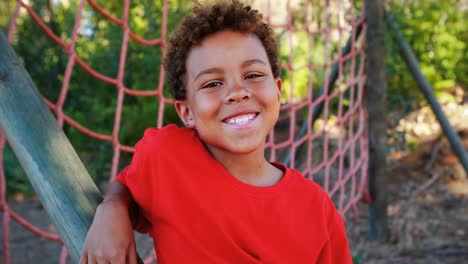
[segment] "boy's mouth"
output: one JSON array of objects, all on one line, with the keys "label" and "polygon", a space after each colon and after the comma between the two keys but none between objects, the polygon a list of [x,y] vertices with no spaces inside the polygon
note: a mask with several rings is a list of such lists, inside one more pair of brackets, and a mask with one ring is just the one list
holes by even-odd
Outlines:
[{"label": "boy's mouth", "polygon": [[230,117],[222,121],[230,125],[234,125],[239,126],[244,125],[248,123],[254,119],[259,114],[257,113],[249,113],[245,114],[242,114]]}]

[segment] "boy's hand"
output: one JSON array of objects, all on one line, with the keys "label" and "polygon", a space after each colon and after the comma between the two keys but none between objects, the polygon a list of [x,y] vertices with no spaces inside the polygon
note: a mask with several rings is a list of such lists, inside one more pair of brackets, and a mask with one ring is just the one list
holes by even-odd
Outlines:
[{"label": "boy's hand", "polygon": [[99,205],[85,241],[81,258],[79,264],[96,263],[124,263],[137,264],[137,258],[135,242],[131,221],[128,212],[128,207],[125,203],[118,199],[108,199]]}]

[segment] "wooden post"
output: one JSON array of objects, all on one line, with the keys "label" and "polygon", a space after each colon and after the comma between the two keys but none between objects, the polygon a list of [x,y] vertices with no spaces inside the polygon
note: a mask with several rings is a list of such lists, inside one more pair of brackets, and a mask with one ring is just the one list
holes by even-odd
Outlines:
[{"label": "wooden post", "polygon": [[87,231],[92,222],[93,216],[97,206],[102,199],[100,192],[91,178],[63,132],[57,124],[56,120],[43,101],[33,82],[9,45],[4,35],[0,31],[0,127],[4,132],[12,148],[25,171],[35,191],[58,231],[74,263],[78,262]]},{"label": "wooden post", "polygon": [[386,133],[387,128],[385,120],[386,113],[386,90],[387,88],[385,70],[384,24],[384,5],[382,0],[365,0],[365,12],[367,24],[366,43],[367,41],[366,54],[366,73],[367,77],[366,90],[366,96],[368,116],[369,152],[369,166],[368,170],[369,180],[368,186],[372,201],[369,207],[369,229],[368,236],[370,240],[387,240],[388,236],[387,217],[387,177],[385,149]]}]

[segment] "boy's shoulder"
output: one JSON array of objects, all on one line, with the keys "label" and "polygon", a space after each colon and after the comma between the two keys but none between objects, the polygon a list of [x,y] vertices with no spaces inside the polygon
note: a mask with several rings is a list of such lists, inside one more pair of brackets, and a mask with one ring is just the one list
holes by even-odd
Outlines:
[{"label": "boy's shoulder", "polygon": [[316,208],[318,207],[323,209],[327,211],[331,209],[332,210],[336,210],[333,203],[330,198],[329,194],[318,184],[314,181],[310,179],[304,177],[301,172],[291,168],[287,168],[290,172],[294,179],[297,183],[294,188],[298,191],[296,192],[304,195],[303,199],[305,203],[309,202],[310,205]]},{"label": "boy's shoulder", "polygon": [[187,148],[193,149],[195,144],[200,144],[195,130],[190,128],[179,128],[177,125],[171,124],[160,128],[147,128],[144,133],[143,137],[135,144],[135,148],[134,157],[137,156],[141,159],[148,159],[152,160],[159,159],[163,157],[170,157],[179,156],[183,151],[189,149]]},{"label": "boy's shoulder", "polygon": [[147,128],[145,131],[142,139],[149,140],[157,140],[166,139],[170,137],[173,138],[190,135],[190,134],[194,133],[194,130],[190,128],[183,127],[181,128],[174,124],[170,124],[160,128],[153,128],[155,127]]},{"label": "boy's shoulder", "polygon": [[151,149],[168,147],[186,143],[189,139],[190,141],[196,133],[193,129],[185,127],[181,128],[174,124],[170,124],[161,128],[147,128],[144,133],[143,137],[137,142],[136,147],[137,149],[146,148],[151,148]]},{"label": "boy's shoulder", "polygon": [[289,170],[291,174],[292,174],[296,181],[299,181],[301,186],[305,189],[309,190],[310,191],[318,196],[323,197],[327,196],[328,198],[328,194],[324,191],[320,185],[319,185],[314,181],[305,177],[304,177],[302,173],[295,169],[291,168],[288,167],[287,170]]}]

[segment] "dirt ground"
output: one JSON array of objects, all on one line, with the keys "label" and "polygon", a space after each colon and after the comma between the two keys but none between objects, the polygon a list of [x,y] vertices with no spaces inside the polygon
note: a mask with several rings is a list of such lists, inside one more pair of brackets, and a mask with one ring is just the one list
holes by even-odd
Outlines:
[{"label": "dirt ground", "polygon": [[[368,228],[367,223],[368,217],[367,206],[360,204],[359,209],[360,216],[358,224],[348,220],[347,230],[351,248],[355,263],[468,263],[468,180],[467,175],[462,166],[452,151],[446,138],[441,135],[440,128],[429,108],[425,107],[406,116],[402,119],[389,117],[389,122],[396,122],[389,132],[389,145],[394,149],[390,149],[388,157],[388,215],[389,237],[387,243],[377,242],[368,242],[367,237]],[[449,118],[450,122],[457,131],[466,150],[468,150],[468,103],[462,104],[448,104],[444,106],[444,111]]]},{"label": "dirt ground", "polygon": [[[389,241],[385,243],[379,242],[371,242],[367,240],[368,218],[367,206],[360,205],[359,210],[359,222],[355,224],[351,219],[347,226],[348,236],[355,263],[467,263],[468,257],[468,196],[459,192],[468,192],[468,185],[465,179],[454,179],[455,176],[451,168],[441,168],[434,173],[415,173],[411,168],[401,167],[394,170],[390,173],[391,177],[388,187],[389,202],[388,211]],[[464,190],[457,190],[463,185]]]},{"label": "dirt ground", "polygon": [[[347,228],[351,251],[355,263],[468,263],[468,178],[463,168],[451,151],[447,140],[440,136],[440,131],[428,109],[422,109],[413,115],[409,115],[403,119],[399,118],[390,134],[396,137],[389,139],[389,146],[400,146],[389,150],[388,189],[388,214],[389,238],[387,242],[371,242],[367,240],[368,222],[367,206],[363,203],[359,204],[359,218],[357,224],[351,219],[347,219]],[[11,221],[10,244],[11,263],[58,263],[61,248],[57,242],[46,240],[30,233],[13,221]],[[9,204],[11,208],[43,230],[55,231],[38,200],[26,200],[20,201],[10,200]],[[456,117],[456,120],[451,120],[462,139],[466,149],[468,149],[468,104],[445,108],[451,118]],[[152,246],[151,239],[139,235],[137,241],[139,251],[142,256],[148,256]],[[405,137],[406,147],[401,147],[401,142],[398,138],[400,134]],[[0,247],[0,255],[5,250]]]}]

